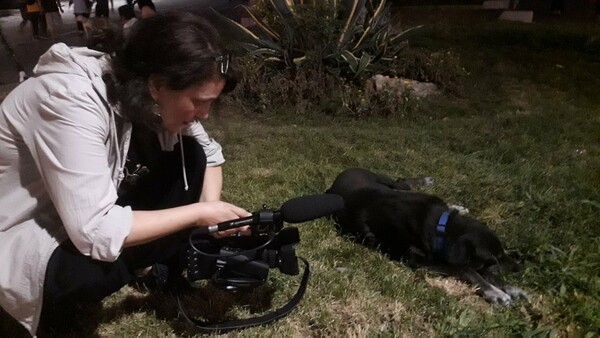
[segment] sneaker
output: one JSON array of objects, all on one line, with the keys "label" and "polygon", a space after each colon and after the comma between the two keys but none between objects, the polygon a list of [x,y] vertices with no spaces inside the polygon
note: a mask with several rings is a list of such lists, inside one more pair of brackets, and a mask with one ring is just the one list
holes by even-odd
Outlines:
[{"label": "sneaker", "polygon": [[145,272],[145,274],[141,273],[137,275],[135,279],[128,284],[138,291],[147,292],[145,291],[166,293],[170,294],[187,292],[194,290],[189,283],[179,271],[179,269],[174,269],[164,264],[156,263],[149,270],[145,269],[141,269],[137,272]]}]

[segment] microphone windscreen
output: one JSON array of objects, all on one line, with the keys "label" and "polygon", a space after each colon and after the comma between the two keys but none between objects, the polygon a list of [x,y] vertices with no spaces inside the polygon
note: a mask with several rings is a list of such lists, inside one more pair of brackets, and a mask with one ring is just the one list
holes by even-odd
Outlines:
[{"label": "microphone windscreen", "polygon": [[280,210],[283,221],[290,223],[301,223],[328,215],[344,208],[344,202],[341,196],[334,194],[320,194],[318,195],[310,195],[294,198],[284,203]]}]

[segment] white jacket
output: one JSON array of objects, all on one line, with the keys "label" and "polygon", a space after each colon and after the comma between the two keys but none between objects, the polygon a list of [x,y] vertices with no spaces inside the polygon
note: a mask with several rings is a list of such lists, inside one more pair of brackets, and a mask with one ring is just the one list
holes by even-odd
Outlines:
[{"label": "white jacket", "polygon": [[[53,250],[68,236],[80,252],[97,260],[115,261],[123,249],[123,243],[130,231],[132,220],[132,208],[115,205],[117,190],[131,135],[131,125],[120,117],[117,107],[108,106],[105,96],[106,88],[101,76],[107,64],[105,54],[85,48],[70,48],[61,43],[54,45],[42,56],[34,70],[34,76],[15,88],[0,105],[0,306],[35,335],[40,317],[46,267]],[[224,163],[220,145],[210,138],[198,122],[181,132],[195,137],[205,150],[209,167]],[[171,150],[177,141],[177,135],[165,132],[159,136],[164,150]],[[117,131],[116,125],[123,126]]]}]

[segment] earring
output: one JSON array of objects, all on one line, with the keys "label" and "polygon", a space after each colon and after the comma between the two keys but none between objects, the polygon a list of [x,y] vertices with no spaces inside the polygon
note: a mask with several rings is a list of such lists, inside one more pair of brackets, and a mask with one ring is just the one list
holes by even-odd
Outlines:
[{"label": "earring", "polygon": [[153,116],[152,118],[152,122],[158,125],[160,125],[163,121],[160,111],[160,106],[155,101],[152,106],[152,112]]}]

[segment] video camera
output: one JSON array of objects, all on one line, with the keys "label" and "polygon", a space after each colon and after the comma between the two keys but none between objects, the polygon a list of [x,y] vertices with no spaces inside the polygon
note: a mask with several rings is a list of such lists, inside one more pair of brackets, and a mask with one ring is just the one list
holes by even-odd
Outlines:
[{"label": "video camera", "polygon": [[[276,268],[283,274],[292,275],[299,275],[298,258],[305,263],[304,273],[297,293],[288,303],[275,311],[262,316],[243,320],[236,320],[215,324],[200,322],[189,317],[178,298],[180,311],[186,319],[204,332],[225,332],[229,330],[264,324],[285,316],[300,302],[307,285],[309,274],[309,264],[304,258],[296,256],[295,248],[301,242],[297,227],[283,227],[283,222],[300,223],[326,216],[343,208],[343,200],[339,195],[329,194],[321,194],[298,197],[285,202],[279,211],[269,210],[265,204],[260,211],[254,212],[251,216],[221,223],[216,225],[195,229],[188,238],[189,246],[187,253],[187,281],[209,280],[215,286],[231,291],[251,289],[265,283],[268,277],[269,269]],[[208,235],[216,232],[246,226],[250,226],[251,236],[234,236],[218,239]]]},{"label": "video camera", "polygon": [[249,224],[252,235],[248,236],[236,236],[217,239],[198,231],[190,236],[189,241],[187,268],[187,277],[190,282],[209,278],[214,285],[230,291],[259,286],[265,282],[270,268],[278,268],[282,273],[290,275],[297,275],[299,271],[295,248],[299,244],[300,240],[298,229],[294,227],[283,228],[283,222],[279,213],[267,209],[266,204],[261,211],[257,212],[251,217],[253,224]]}]

